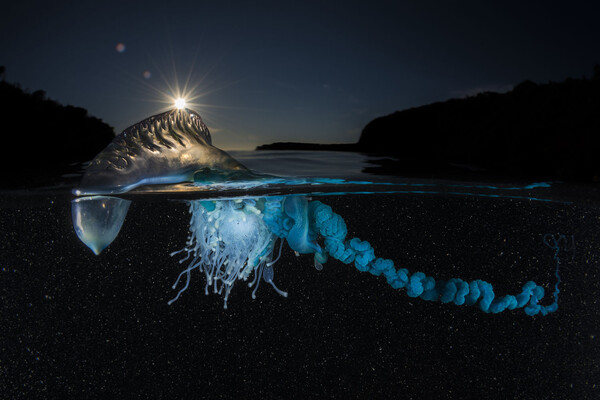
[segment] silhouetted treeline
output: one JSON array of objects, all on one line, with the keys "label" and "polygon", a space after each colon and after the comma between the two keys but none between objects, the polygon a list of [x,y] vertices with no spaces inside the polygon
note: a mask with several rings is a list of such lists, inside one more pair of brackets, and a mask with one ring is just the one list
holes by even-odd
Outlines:
[{"label": "silhouetted treeline", "polygon": [[568,79],[561,83],[536,84],[530,81],[523,82],[506,94],[484,93],[464,99],[455,99],[403,111],[373,120],[364,129],[358,143],[362,151],[381,153],[401,158],[465,164],[497,173],[520,176],[548,177],[569,180],[598,181],[600,177],[600,78],[596,74],[593,79]]},{"label": "silhouetted treeline", "polygon": [[26,186],[30,184],[41,184],[73,169],[73,164],[89,160],[110,143],[114,136],[113,128],[97,118],[88,116],[87,110],[79,107],[65,106],[46,98],[45,92],[40,90],[30,93],[15,85],[1,80],[0,85],[0,131],[2,147],[0,187]]},{"label": "silhouetted treeline", "polygon": [[[519,84],[511,91],[503,94],[487,92],[463,99],[455,99],[400,111],[371,121],[363,130],[354,150],[399,158],[383,160],[381,166],[368,171],[404,175],[449,176],[465,172],[471,175],[483,175],[534,178],[546,178],[579,181],[600,181],[600,66],[596,66],[592,79],[569,79],[559,83],[538,84],[528,81]],[[259,147],[263,149],[283,149],[280,143]],[[303,144],[304,149],[319,150]],[[329,148],[335,151],[335,144]]]}]

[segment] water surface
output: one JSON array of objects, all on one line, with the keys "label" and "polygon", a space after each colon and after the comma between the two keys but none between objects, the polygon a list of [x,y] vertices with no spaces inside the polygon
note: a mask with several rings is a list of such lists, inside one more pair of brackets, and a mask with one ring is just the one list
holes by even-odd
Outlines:
[{"label": "water surface", "polygon": [[[4,398],[278,398],[491,398],[598,398],[600,303],[598,253],[600,212],[597,193],[593,187],[557,183],[430,180],[367,175],[360,171],[369,164],[366,156],[340,153],[269,152],[232,152],[232,156],[253,170],[293,177],[344,178],[347,184],[275,185],[242,191],[238,189],[132,193],[125,197],[133,201],[120,233],[113,243],[97,257],[76,238],[71,221],[71,190],[79,177],[66,177],[49,187],[0,193],[0,313],[0,389]],[[183,267],[169,254],[185,246],[189,227],[188,199],[305,194],[330,206],[345,219],[350,236],[370,241],[378,256],[393,259],[397,266],[442,278],[486,279],[499,294],[517,292],[530,279],[545,287],[548,303],[555,281],[553,251],[542,243],[547,232],[573,237],[575,248],[560,253],[562,281],[558,312],[542,317],[529,317],[519,310],[487,315],[476,308],[428,302],[408,297],[404,291],[394,290],[383,280],[332,259],[317,272],[309,255],[296,256],[286,245],[275,267],[278,286],[290,294],[285,299],[265,285],[252,301],[250,288],[239,281],[231,293],[226,311],[221,296],[204,294],[203,275],[196,273],[188,290],[171,307],[167,303],[175,294],[171,286]]]}]

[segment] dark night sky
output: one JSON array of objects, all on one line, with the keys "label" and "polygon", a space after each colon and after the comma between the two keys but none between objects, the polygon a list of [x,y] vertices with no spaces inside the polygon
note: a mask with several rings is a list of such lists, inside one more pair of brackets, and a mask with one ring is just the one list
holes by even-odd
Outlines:
[{"label": "dark night sky", "polygon": [[[404,1],[324,2],[146,1],[132,5],[124,1],[66,2],[17,1],[5,6],[0,14],[0,64],[7,67],[6,79],[31,90],[44,89],[52,100],[83,107],[116,128],[117,132],[165,107],[163,93],[178,80],[181,87],[187,79],[200,97],[193,108],[200,112],[211,129],[215,145],[227,149],[240,149],[274,141],[355,142],[365,124],[375,117],[406,108],[486,90],[505,91],[525,79],[543,82],[591,75],[593,65],[600,62],[600,31],[593,2],[442,1]],[[119,43],[126,45],[123,52],[116,51]]]}]

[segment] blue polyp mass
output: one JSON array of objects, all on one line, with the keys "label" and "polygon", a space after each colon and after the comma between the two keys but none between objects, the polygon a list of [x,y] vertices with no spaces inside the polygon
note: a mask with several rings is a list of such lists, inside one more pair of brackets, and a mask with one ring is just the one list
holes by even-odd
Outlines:
[{"label": "blue polyp mass", "polygon": [[346,222],[326,204],[298,196],[230,200],[198,200],[190,202],[191,221],[190,234],[185,248],[173,254],[182,252],[186,254],[181,263],[191,260],[188,266],[179,276],[173,287],[177,287],[185,275],[186,282],[170,304],[177,300],[190,284],[191,272],[195,269],[204,272],[206,279],[206,293],[212,290],[223,295],[226,307],[229,294],[236,280],[248,280],[252,273],[253,278],[249,285],[256,286],[251,296],[255,297],[261,278],[273,286],[276,291],[286,296],[273,282],[274,273],[273,266],[279,257],[274,258],[277,239],[285,240],[290,248],[298,254],[313,254],[315,267],[319,268],[331,257],[360,271],[383,277],[393,289],[404,290],[409,297],[458,305],[475,306],[487,313],[499,313],[506,310],[524,309],[527,315],[545,315],[557,311],[560,278],[558,253],[561,247],[561,236],[558,240],[551,235],[544,236],[544,243],[555,251],[557,281],[555,285],[554,301],[548,305],[539,304],[544,296],[544,288],[531,281],[526,283],[519,294],[496,296],[491,284],[480,279],[469,282],[454,277],[446,281],[433,278],[422,272],[410,272],[404,268],[398,268],[392,260],[377,257],[371,244],[358,238],[347,238]]}]

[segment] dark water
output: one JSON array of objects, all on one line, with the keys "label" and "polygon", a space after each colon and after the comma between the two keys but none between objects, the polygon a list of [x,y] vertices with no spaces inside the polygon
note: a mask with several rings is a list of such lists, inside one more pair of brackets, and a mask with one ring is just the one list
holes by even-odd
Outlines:
[{"label": "dark water", "polygon": [[[556,183],[547,188],[497,189],[430,181],[424,186],[382,191],[379,186],[354,187],[354,192],[378,192],[314,196],[345,218],[350,236],[370,241],[377,256],[393,259],[396,265],[440,278],[484,279],[492,283],[497,294],[517,293],[526,281],[533,280],[546,288],[545,304],[550,303],[555,281],[553,251],[542,243],[546,232],[574,238],[575,248],[561,252],[559,310],[547,316],[528,317],[521,309],[489,315],[474,307],[429,302],[408,297],[404,290],[393,290],[382,277],[375,277],[333,259],[317,272],[309,255],[296,256],[287,245],[274,268],[277,285],[290,293],[285,299],[267,285],[261,286],[254,301],[244,282],[235,284],[225,311],[220,295],[204,295],[204,276],[192,273],[191,287],[171,306],[166,304],[177,292],[170,287],[183,268],[169,253],[184,247],[189,227],[188,205],[179,197],[138,195],[134,200],[118,238],[97,257],[78,240],[72,228],[69,190],[60,189],[2,192],[0,199],[0,399],[61,398],[447,398],[592,399],[600,397],[600,308],[599,233],[600,211],[597,194],[590,188]],[[269,165],[269,158],[247,160],[243,163]],[[347,173],[354,179],[360,176],[360,170]]]}]

